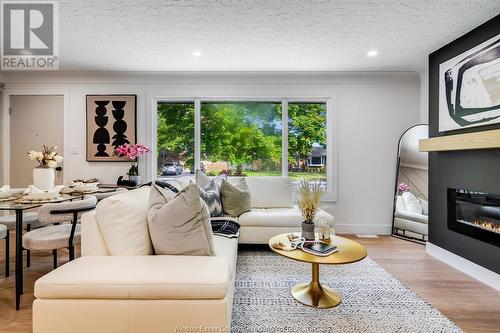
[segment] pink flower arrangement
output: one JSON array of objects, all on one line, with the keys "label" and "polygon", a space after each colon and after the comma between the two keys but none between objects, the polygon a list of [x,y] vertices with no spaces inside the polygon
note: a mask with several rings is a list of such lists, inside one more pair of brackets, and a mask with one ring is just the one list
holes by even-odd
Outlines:
[{"label": "pink flower arrangement", "polygon": [[406,192],[410,190],[410,186],[403,182],[398,185],[398,189],[400,193],[402,193]]},{"label": "pink flower arrangement", "polygon": [[116,156],[122,157],[126,157],[129,159],[134,160],[139,157],[151,151],[147,146],[140,144],[128,145],[130,144],[125,144],[115,148],[114,152]]},{"label": "pink flower arrangement", "polygon": [[114,151],[114,154],[120,157],[126,157],[131,160],[132,160],[132,164],[128,172],[129,176],[138,176],[139,174],[138,162],[135,162],[137,158],[151,151],[147,146],[140,144],[128,145],[130,144],[123,144],[123,145],[116,147]]}]

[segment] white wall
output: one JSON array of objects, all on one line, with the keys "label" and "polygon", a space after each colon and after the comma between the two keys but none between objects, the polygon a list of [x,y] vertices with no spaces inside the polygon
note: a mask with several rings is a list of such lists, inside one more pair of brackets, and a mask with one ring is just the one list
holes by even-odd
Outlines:
[{"label": "white wall", "polygon": [[[85,94],[125,94],[132,93],[138,95],[138,141],[151,145],[153,138],[153,98],[185,98],[204,97],[263,98],[267,97],[314,98],[330,98],[333,102],[337,132],[338,163],[331,167],[337,167],[337,180],[338,199],[336,203],[325,203],[325,208],[336,216],[338,232],[390,234],[397,142],[401,133],[408,127],[420,121],[420,88],[418,75],[413,73],[211,73],[34,73],[6,74],[7,87],[6,94],[63,93],[66,99],[65,108],[65,179],[98,177],[103,182],[114,183],[119,175],[124,175],[129,167],[128,163],[86,163],[85,158]],[[153,163],[151,154],[148,160],[141,161],[141,173],[150,177]],[[15,143],[4,148],[4,157],[8,157],[9,149],[15,149]],[[8,97],[3,104],[8,110]]]},{"label": "white wall", "polygon": [[336,217],[338,231],[345,233],[363,233],[390,234],[392,215],[395,180],[395,170],[397,147],[399,137],[406,128],[419,122],[419,85],[400,85],[396,83],[377,86],[365,85],[350,85],[338,87],[339,93],[339,147],[338,200],[336,204],[332,204],[328,206]]},{"label": "white wall", "polygon": [[429,84],[428,67],[419,72],[420,86],[420,122],[427,124],[429,123]]}]

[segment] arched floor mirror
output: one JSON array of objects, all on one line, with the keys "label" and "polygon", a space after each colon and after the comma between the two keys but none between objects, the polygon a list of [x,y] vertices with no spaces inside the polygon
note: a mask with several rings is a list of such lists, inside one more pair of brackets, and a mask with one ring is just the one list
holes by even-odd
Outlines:
[{"label": "arched floor mirror", "polygon": [[393,236],[421,243],[425,243],[428,238],[428,153],[419,151],[419,140],[428,138],[428,125],[424,124],[420,124],[408,128],[401,136],[398,145],[398,149],[396,175],[393,216],[392,231]]}]

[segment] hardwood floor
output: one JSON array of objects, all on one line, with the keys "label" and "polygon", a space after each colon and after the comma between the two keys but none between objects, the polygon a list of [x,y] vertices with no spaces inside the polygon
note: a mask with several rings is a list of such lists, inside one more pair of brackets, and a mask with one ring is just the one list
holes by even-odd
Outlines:
[{"label": "hardwood floor", "polygon": [[[353,238],[366,246],[370,257],[439,310],[446,316],[467,332],[481,332],[496,333],[500,332],[500,293],[439,261],[425,254],[424,246],[387,236],[376,239],[363,239]],[[31,332],[31,305],[34,299],[33,288],[35,280],[51,270],[52,264],[50,253],[32,253],[31,268],[24,268],[24,287],[25,293],[22,297],[21,308],[17,313],[14,309],[14,278],[13,255],[11,261],[11,276],[3,279],[4,257],[4,242],[0,240],[0,276],[0,333],[7,332]],[[59,259],[61,264],[67,261],[67,251],[60,251]],[[10,255],[14,253],[13,246]]]},{"label": "hardwood floor", "polygon": [[413,290],[466,332],[477,332],[500,333],[500,292],[437,260],[425,253],[425,246],[388,236],[377,239],[354,239],[366,246],[369,256],[386,270]]}]

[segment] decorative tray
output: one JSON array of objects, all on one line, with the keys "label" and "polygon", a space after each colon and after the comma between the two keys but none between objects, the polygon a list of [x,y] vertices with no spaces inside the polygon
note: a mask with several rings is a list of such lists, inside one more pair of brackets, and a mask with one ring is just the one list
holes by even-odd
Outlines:
[{"label": "decorative tray", "polygon": [[16,198],[16,197],[12,195],[7,197],[1,198],[0,197],[0,202],[5,202],[15,200]]},{"label": "decorative tray", "polygon": [[62,201],[64,198],[61,196],[58,197],[53,199],[31,199],[25,196],[17,200],[16,199],[16,203],[22,204],[41,203],[56,203]]}]

